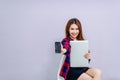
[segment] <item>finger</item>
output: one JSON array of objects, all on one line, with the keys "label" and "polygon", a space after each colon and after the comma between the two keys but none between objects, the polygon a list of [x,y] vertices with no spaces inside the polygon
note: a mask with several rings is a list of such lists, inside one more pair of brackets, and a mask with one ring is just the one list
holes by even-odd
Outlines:
[{"label": "finger", "polygon": [[61,45],[61,49],[63,49],[63,47],[62,43],[60,43]]}]

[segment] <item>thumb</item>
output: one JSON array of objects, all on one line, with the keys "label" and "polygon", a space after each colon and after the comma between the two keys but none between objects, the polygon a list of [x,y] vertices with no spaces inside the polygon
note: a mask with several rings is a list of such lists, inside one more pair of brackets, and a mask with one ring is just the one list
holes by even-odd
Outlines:
[{"label": "thumb", "polygon": [[62,43],[60,43],[61,45],[61,49],[63,49],[63,47]]}]

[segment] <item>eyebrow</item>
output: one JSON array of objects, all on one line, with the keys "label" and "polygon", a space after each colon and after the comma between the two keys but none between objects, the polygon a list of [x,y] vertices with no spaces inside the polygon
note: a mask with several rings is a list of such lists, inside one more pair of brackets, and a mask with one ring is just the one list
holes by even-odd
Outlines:
[{"label": "eyebrow", "polygon": [[73,29],[80,29],[78,28],[70,28]]}]

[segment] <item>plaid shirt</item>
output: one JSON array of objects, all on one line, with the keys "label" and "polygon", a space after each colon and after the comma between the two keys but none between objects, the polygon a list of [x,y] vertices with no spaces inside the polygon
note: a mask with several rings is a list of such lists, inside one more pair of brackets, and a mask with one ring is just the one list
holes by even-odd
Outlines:
[{"label": "plaid shirt", "polygon": [[63,64],[60,72],[60,76],[61,76],[66,80],[66,77],[70,68],[70,54],[71,50],[70,41],[73,40],[69,37],[65,38],[62,40],[63,49],[64,47],[67,51],[68,52],[64,53],[66,56],[65,60]]}]

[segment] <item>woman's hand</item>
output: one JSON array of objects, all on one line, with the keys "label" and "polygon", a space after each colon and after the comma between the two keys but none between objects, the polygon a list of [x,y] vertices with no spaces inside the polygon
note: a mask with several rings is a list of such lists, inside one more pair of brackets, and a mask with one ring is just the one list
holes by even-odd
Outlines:
[{"label": "woman's hand", "polygon": [[89,53],[87,53],[83,56],[87,59],[91,59],[91,54]]},{"label": "woman's hand", "polygon": [[62,43],[61,45],[61,52],[62,54],[66,53],[67,50],[64,48],[63,47]]}]

